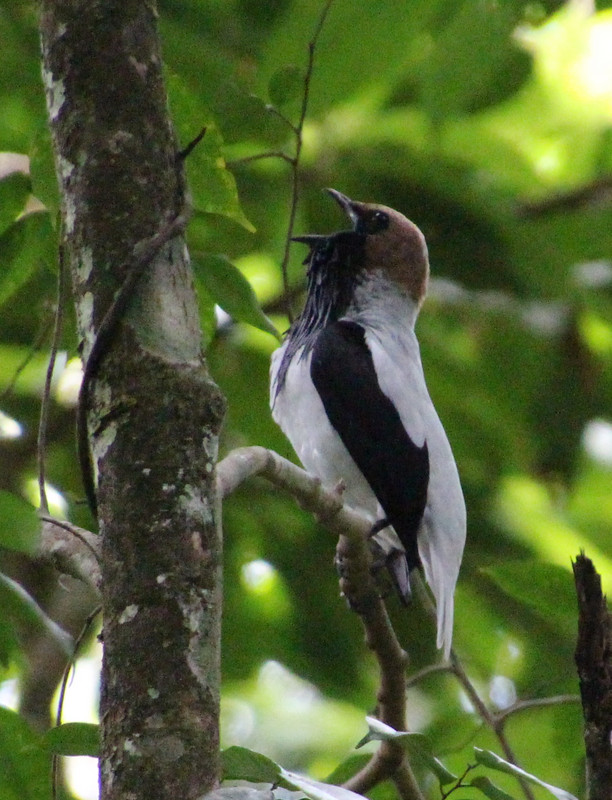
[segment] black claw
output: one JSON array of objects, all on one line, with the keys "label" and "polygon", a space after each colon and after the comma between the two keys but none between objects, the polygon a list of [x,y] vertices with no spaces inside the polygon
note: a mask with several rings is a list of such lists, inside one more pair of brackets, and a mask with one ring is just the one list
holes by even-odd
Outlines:
[{"label": "black claw", "polygon": [[369,535],[372,537],[379,533],[383,530],[388,527],[392,524],[388,518],[384,518],[374,523]]}]

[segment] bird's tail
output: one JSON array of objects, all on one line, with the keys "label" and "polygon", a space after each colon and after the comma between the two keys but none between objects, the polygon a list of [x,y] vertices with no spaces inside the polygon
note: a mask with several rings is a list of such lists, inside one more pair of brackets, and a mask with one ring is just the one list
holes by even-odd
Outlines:
[{"label": "bird's tail", "polygon": [[454,617],[454,593],[457,575],[449,573],[449,570],[445,568],[435,548],[430,547],[420,542],[420,553],[426,580],[431,589],[434,596],[436,608],[437,636],[437,647],[443,650],[443,656],[445,660],[449,659],[452,642]]}]

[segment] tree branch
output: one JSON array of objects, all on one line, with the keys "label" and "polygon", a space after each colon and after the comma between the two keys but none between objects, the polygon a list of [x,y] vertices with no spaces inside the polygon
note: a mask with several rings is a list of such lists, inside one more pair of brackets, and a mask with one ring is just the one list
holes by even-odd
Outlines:
[{"label": "tree branch", "polygon": [[[372,576],[372,557],[368,544],[372,523],[342,504],[341,493],[322,488],[320,480],[273,452],[261,447],[249,447],[233,451],[217,466],[217,478],[220,494],[225,498],[249,478],[258,475],[290,493],[304,509],[310,511],[327,530],[339,536],[336,554],[341,589],[351,608],[360,616],[365,632],[366,643],[378,662],[380,677],[380,688],[378,694],[378,718],[397,730],[405,730],[406,674],[407,654],[400,646]],[[384,741],[365,767],[343,785],[347,788],[362,794],[385,779],[393,779],[403,800],[422,800],[421,792],[413,776],[402,748],[397,743]]]},{"label": "tree branch", "polygon": [[100,564],[100,537],[84,529],[65,521],[57,519],[46,513],[39,513],[42,523],[40,547],[40,553],[44,558],[48,558],[52,561],[59,572],[71,575],[87,584],[99,594],[101,585]]},{"label": "tree branch", "polygon": [[367,538],[372,525],[359,514],[344,506],[340,494],[323,488],[320,480],[274,452],[259,446],[237,448],[226,456],[216,467],[218,490],[222,498],[227,497],[249,478],[256,476],[264,477],[293,496],[301,507],[314,514],[316,519],[332,533],[358,540]]},{"label": "tree branch", "polygon": [[[519,766],[516,757],[503,729],[503,721],[499,721],[497,717],[487,706],[478,693],[475,686],[470,679],[455,651],[452,648],[450,659],[450,669],[464,689],[473,705],[476,712],[482,720],[495,734],[507,760],[514,765]],[[436,618],[435,609],[428,591],[419,573],[415,571],[415,577],[414,584],[424,608],[432,619]],[[533,793],[525,780],[519,777],[519,781],[526,800],[535,800]]]},{"label": "tree branch", "polygon": [[560,705],[574,704],[580,702],[580,697],[576,695],[566,694],[540,698],[535,698],[518,701],[512,705],[505,709],[496,713],[495,717],[498,724],[504,725],[508,718],[518,713],[538,708]]}]

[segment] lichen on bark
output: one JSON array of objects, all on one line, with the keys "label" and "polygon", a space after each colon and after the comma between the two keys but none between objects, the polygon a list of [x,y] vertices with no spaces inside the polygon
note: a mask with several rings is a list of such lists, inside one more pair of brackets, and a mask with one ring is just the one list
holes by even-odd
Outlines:
[{"label": "lichen on bark", "polygon": [[[219,662],[221,599],[221,544],[214,470],[218,435],[224,411],[224,400],[207,372],[202,352],[197,308],[188,256],[181,234],[161,246],[146,267],[93,380],[87,427],[98,481],[97,500],[101,545],[104,656],[101,697],[101,795],[104,800],[119,798],[197,798],[216,784],[218,769]],[[87,361],[102,319],[123,285],[139,246],[184,211],[185,193],[182,165],[168,113],[154,3],[131,0],[43,0],[41,14],[42,70],[62,204],[65,255],[70,266],[82,356]]]}]

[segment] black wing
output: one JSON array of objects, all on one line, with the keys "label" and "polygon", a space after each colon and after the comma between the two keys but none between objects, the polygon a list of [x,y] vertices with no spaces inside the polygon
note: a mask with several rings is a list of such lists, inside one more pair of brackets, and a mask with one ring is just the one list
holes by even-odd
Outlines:
[{"label": "black wing", "polygon": [[404,427],[393,402],[380,390],[371,353],[365,341],[364,329],[358,324],[347,321],[338,321],[325,328],[318,336],[313,349],[311,365],[311,378],[320,397],[330,422],[372,489],[384,511],[387,519],[394,527],[406,551],[409,569],[420,564],[417,547],[417,532],[425,509],[429,476],[429,459],[426,442],[420,448],[413,442]]}]

